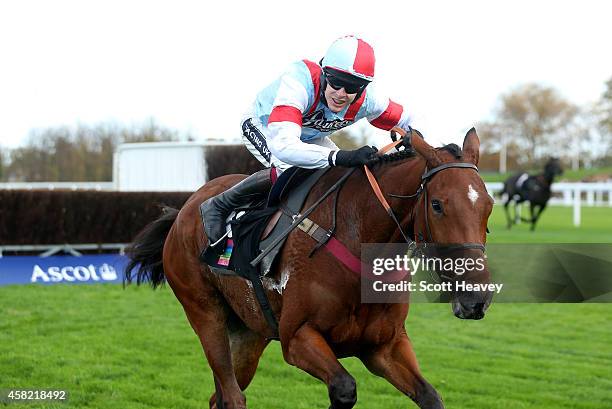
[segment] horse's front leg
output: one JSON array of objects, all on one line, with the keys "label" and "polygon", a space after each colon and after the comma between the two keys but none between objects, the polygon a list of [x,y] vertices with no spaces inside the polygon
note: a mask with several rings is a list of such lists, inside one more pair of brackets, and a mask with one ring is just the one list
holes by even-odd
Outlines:
[{"label": "horse's front leg", "polygon": [[507,221],[507,228],[509,229],[512,227],[513,223],[510,213],[509,208],[508,208],[510,204],[510,199],[508,199],[504,204],[504,210],[506,215]]},{"label": "horse's front leg", "polygon": [[357,399],[356,383],[354,379],[340,363],[331,348],[321,334],[305,323],[288,339],[281,336],[284,357],[287,362],[303,370],[322,381],[327,385],[331,404],[330,409],[350,409],[354,407]]},{"label": "horse's front leg", "polygon": [[381,345],[368,354],[360,357],[368,369],[373,373],[386,379],[399,390],[408,396],[422,409],[443,409],[444,407],[442,400],[437,392],[421,375],[413,348],[407,335],[404,330],[400,335],[387,344]]},{"label": "horse's front leg", "polygon": [[536,224],[538,220],[546,206],[546,202],[545,204],[539,206],[532,217],[532,219],[531,223],[532,223],[531,227],[531,231],[534,231],[535,229]]},{"label": "horse's front leg", "polygon": [[523,209],[519,207],[522,205],[522,202],[516,201],[514,203],[514,224],[518,224],[517,225],[521,222],[521,211]]}]

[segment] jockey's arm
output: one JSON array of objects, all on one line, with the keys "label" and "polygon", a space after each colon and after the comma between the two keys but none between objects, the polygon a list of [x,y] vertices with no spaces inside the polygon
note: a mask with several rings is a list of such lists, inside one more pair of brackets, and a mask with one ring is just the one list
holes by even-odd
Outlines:
[{"label": "jockey's arm", "polygon": [[327,147],[333,151],[336,151],[340,149],[329,137],[326,136],[324,137],[316,140],[316,143],[321,146]]},{"label": "jockey's arm", "polygon": [[394,127],[398,127],[408,132],[411,128],[411,117],[403,107],[403,106],[389,99],[388,97],[379,95],[374,88],[367,96],[369,97],[367,119],[372,125],[380,129],[386,130],[390,130]]},{"label": "jockey's arm", "polygon": [[280,160],[291,165],[306,168],[323,168],[329,166],[328,158],[331,152],[338,149],[331,140],[323,146],[315,143],[305,143],[300,140],[301,130],[301,126],[294,122],[286,121],[269,123],[268,128],[270,132],[268,139],[270,152]]}]

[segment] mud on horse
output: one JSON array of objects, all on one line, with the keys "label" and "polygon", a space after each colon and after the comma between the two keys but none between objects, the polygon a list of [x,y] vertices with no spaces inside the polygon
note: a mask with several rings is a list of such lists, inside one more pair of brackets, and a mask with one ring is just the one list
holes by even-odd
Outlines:
[{"label": "mud on horse", "polygon": [[[279,324],[279,338],[285,360],[327,384],[331,409],[352,408],[357,400],[355,380],[339,362],[340,357],[357,356],[373,374],[383,377],[422,408],[437,409],[444,407],[440,396],[421,374],[405,325],[409,307],[407,303],[385,304],[365,304],[360,301],[360,277],[327,251],[320,250],[307,257],[314,244],[312,238],[300,230],[294,230],[287,239],[275,267],[265,279],[279,284],[268,287],[267,295]],[[126,269],[125,278],[140,283],[150,281],[154,287],[167,280],[201,343],[215,380],[215,391],[209,402],[211,408],[237,409],[247,407],[244,392],[254,376],[261,356],[274,334],[254,300],[252,285],[239,277],[215,275],[208,266],[200,263],[198,256],[207,242],[199,215],[199,204],[243,179],[245,175],[230,175],[213,180],[194,193],[180,211],[170,209],[137,236],[129,252],[132,261]],[[483,255],[488,217],[492,209],[492,201],[476,169],[479,156],[479,139],[473,128],[466,135],[462,149],[455,145],[434,149],[418,136],[413,136],[412,145],[418,155],[397,154],[387,155],[372,171],[402,227],[414,235],[439,244],[475,243],[469,250],[475,258]],[[386,243],[403,241],[397,226],[369,188],[363,171],[357,170],[349,177],[339,193],[337,213],[338,223],[334,236],[355,255],[360,255],[360,243]],[[452,295],[452,310],[458,318],[481,319],[491,300],[491,292],[465,292]],[[343,169],[334,168],[324,175],[310,193],[304,207],[308,207],[342,176]],[[332,200],[325,200],[309,217],[322,227],[332,224]],[[486,268],[477,275],[462,278],[475,282],[488,283],[491,276]]]},{"label": "mud on horse", "polygon": [[[526,173],[518,173],[508,178],[504,183],[504,187],[500,194],[505,195],[504,205],[507,221],[507,228],[510,229],[513,224],[517,224],[519,220],[519,216],[517,212],[517,206],[523,202],[528,201],[530,205],[530,219],[520,218],[521,221],[531,223],[530,231],[534,231],[537,221],[546,207],[547,203],[551,196],[551,186],[555,177],[563,173],[559,158],[550,158],[546,164],[543,173],[536,175],[529,175]],[[514,213],[514,219],[512,219],[508,208],[511,202],[513,203]]]}]

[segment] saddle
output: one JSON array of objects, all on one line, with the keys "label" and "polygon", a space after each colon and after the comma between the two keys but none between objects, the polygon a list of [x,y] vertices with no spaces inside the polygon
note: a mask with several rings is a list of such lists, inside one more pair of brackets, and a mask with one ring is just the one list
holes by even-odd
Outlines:
[{"label": "saddle", "polygon": [[292,223],[295,215],[299,213],[310,191],[314,185],[330,168],[315,170],[292,167],[282,173],[274,184],[266,200],[262,200],[251,203],[245,207],[237,209],[229,216],[227,228],[231,230],[231,237],[227,239],[224,245],[225,253],[221,257],[213,251],[204,250],[200,257],[202,261],[209,265],[215,273],[225,275],[237,275],[244,278],[250,279],[267,275],[272,268],[277,257],[283,246],[287,236],[283,237],[261,261],[258,265],[252,267],[251,262],[281,236]]},{"label": "saddle", "polygon": [[519,197],[525,200],[532,200],[533,196],[538,194],[545,189],[541,182],[538,178],[538,176],[531,176],[525,173],[519,177],[516,183],[517,193]]}]

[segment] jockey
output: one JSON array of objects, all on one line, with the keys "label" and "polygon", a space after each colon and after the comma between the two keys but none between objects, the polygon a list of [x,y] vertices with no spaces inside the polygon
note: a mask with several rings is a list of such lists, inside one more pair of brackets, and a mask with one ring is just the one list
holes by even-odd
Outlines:
[{"label": "jockey", "polygon": [[225,220],[232,210],[250,202],[253,198],[267,193],[278,173],[292,166],[314,169],[330,166],[354,167],[370,163],[374,158],[376,148],[367,145],[355,150],[341,150],[329,138],[330,134],[365,117],[375,127],[386,130],[396,126],[409,131],[409,117],[400,105],[379,94],[373,85],[375,62],[374,51],[368,43],[354,36],[345,36],[334,41],[319,64],[306,60],[293,63],[283,75],[259,93],[247,114],[243,117],[242,126],[243,141],[250,152],[267,168],[255,173],[228,190],[208,200],[201,205],[201,213],[206,222],[205,230],[212,247],[223,238],[225,231]]}]

